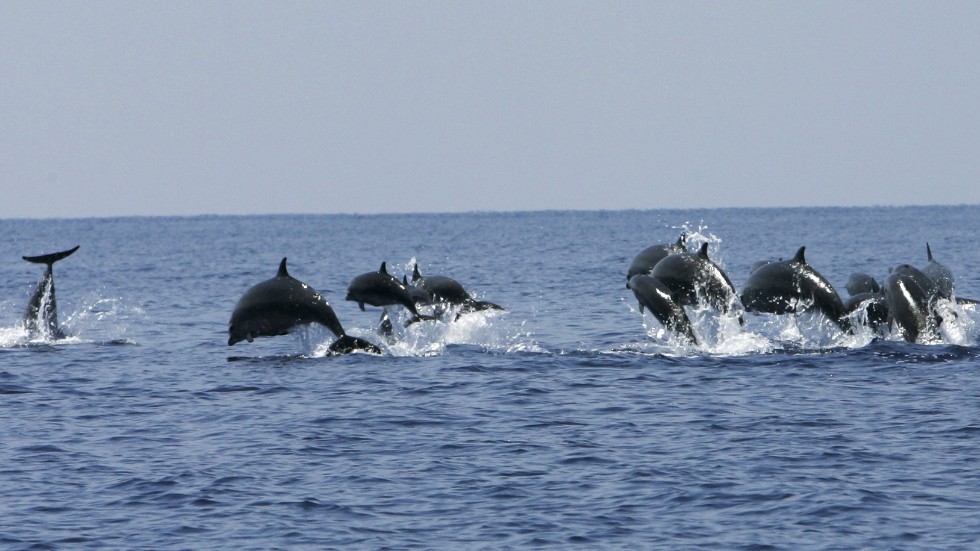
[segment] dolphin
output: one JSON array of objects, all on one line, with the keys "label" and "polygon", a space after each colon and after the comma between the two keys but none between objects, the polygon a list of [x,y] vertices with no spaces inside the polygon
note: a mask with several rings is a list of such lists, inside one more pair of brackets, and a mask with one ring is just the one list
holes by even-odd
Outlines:
[{"label": "dolphin", "polygon": [[413,271],[412,285],[427,291],[432,295],[433,301],[463,306],[463,311],[468,312],[485,310],[490,309],[503,310],[504,308],[494,303],[485,301],[479,301],[473,298],[457,280],[446,276],[429,276],[423,277],[416,262]]},{"label": "dolphin", "polygon": [[951,298],[948,294],[944,292],[938,282],[921,270],[908,264],[900,264],[890,272],[907,276],[929,297],[929,301],[932,302],[939,298]]},{"label": "dolphin", "polygon": [[800,247],[795,256],[789,260],[769,263],[756,269],[749,277],[742,290],[741,302],[748,311],[777,314],[795,313],[802,308],[818,310],[840,327],[843,331],[850,332],[852,328],[845,307],[838,293],[826,279],[806,263],[804,255],[805,247]]},{"label": "dolphin", "polygon": [[244,340],[251,342],[257,337],[286,335],[297,326],[318,322],[339,337],[330,347],[331,352],[342,353],[359,350],[380,354],[380,349],[368,341],[347,335],[329,303],[313,288],[289,275],[287,271],[287,259],[283,257],[276,276],[255,285],[248,289],[237,302],[230,319],[228,329],[229,335],[228,346]]},{"label": "dolphin", "polygon": [[866,293],[879,293],[881,288],[877,281],[870,275],[863,273],[852,273],[849,277],[846,286],[849,296],[855,296]]},{"label": "dolphin", "polygon": [[[704,243],[696,254],[687,252],[671,254],[660,260],[654,267],[650,275],[661,282],[671,293],[675,301],[681,305],[698,305],[704,302],[712,307],[725,313],[734,310],[740,310],[737,293],[731,281],[722,269],[707,257],[708,244]],[[744,324],[744,320],[739,314],[739,321]]]},{"label": "dolphin", "polygon": [[643,274],[637,274],[632,277],[627,284],[638,301],[641,314],[644,312],[644,308],[648,309],[665,328],[688,339],[692,343],[697,346],[698,342],[689,319],[683,307],[674,300],[671,291],[660,281],[650,276]]},{"label": "dolphin", "polygon": [[634,275],[641,274],[650,274],[656,264],[668,255],[686,252],[685,242],[687,236],[682,232],[675,243],[651,245],[638,253],[631,262],[628,268],[626,277],[627,281],[627,288],[629,288],[629,281]]},{"label": "dolphin", "polygon": [[927,255],[928,263],[920,270],[926,275],[932,279],[939,287],[948,298],[954,296],[954,278],[951,270],[944,265],[934,260],[929,244],[927,242]]},{"label": "dolphin", "polygon": [[427,290],[417,286],[411,285],[409,283],[406,275],[403,275],[402,283],[409,293],[416,306],[421,305],[431,305],[433,302],[432,294]]},{"label": "dolphin", "polygon": [[932,309],[934,296],[920,286],[918,280],[912,275],[895,271],[886,278],[883,284],[883,292],[888,308],[889,320],[898,326],[905,340],[911,343],[919,341],[920,336],[924,336],[925,340],[938,337],[938,326],[942,321]]},{"label": "dolphin", "polygon": [[33,263],[45,264],[46,268],[41,278],[38,282],[28,303],[23,320],[25,328],[31,337],[42,336],[60,340],[66,336],[58,324],[53,269],[54,263],[69,256],[79,249],[79,245],[69,250],[38,256],[22,256],[24,260]]},{"label": "dolphin", "polygon": [[435,319],[430,316],[423,316],[419,314],[414,301],[407,287],[387,272],[386,262],[382,262],[379,271],[365,273],[356,277],[349,283],[346,300],[357,302],[359,307],[363,312],[365,304],[382,307],[392,305],[401,305],[411,312],[412,317],[409,323],[417,322],[423,319]]},{"label": "dolphin", "polygon": [[844,307],[849,316],[859,311],[863,310],[868,324],[871,328],[876,329],[887,324],[889,319],[888,314],[889,312],[887,302],[882,292],[861,292],[863,293],[852,294],[848,299],[844,301]]}]

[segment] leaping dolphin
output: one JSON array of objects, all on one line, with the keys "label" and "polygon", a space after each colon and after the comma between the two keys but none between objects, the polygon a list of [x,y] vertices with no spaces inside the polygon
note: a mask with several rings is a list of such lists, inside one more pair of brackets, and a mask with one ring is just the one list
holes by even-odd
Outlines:
[{"label": "leaping dolphin", "polygon": [[952,297],[954,294],[954,279],[952,271],[944,265],[934,260],[929,244],[927,242],[927,255],[928,263],[920,270],[935,282],[947,297]]},{"label": "leaping dolphin", "polygon": [[739,313],[739,322],[745,324],[740,312],[741,308],[735,288],[728,276],[719,266],[708,258],[708,244],[704,243],[697,253],[682,252],[666,256],[655,265],[650,275],[661,282],[671,293],[674,300],[681,305],[697,305],[705,303],[717,310],[727,313],[734,310]]},{"label": "leaping dolphin", "polygon": [[846,332],[850,332],[852,328],[845,306],[837,292],[829,282],[806,262],[804,254],[805,247],[801,247],[791,260],[774,262],[758,267],[750,276],[742,289],[741,302],[748,311],[777,314],[795,313],[804,309],[817,309]]},{"label": "leaping dolphin", "polygon": [[480,311],[490,309],[503,310],[504,308],[494,303],[485,301],[479,301],[473,298],[457,280],[446,276],[422,276],[417,263],[416,263],[413,270],[412,284],[416,287],[426,290],[430,293],[434,301],[463,306],[463,312]]},{"label": "leaping dolphin", "polygon": [[33,293],[28,303],[24,318],[24,325],[30,337],[43,336],[55,339],[60,339],[66,337],[58,323],[54,281],[53,274],[53,265],[56,261],[66,258],[78,250],[79,246],[65,251],[37,256],[23,256],[22,258],[28,262],[45,264],[46,268]]},{"label": "leaping dolphin", "polygon": [[359,275],[350,282],[345,300],[357,302],[359,307],[363,312],[365,304],[381,307],[392,305],[401,305],[411,312],[412,317],[409,323],[417,322],[423,319],[435,319],[430,316],[423,316],[419,314],[414,301],[406,286],[401,283],[387,272],[386,262],[382,262],[379,270]]},{"label": "leaping dolphin", "polygon": [[915,276],[899,271],[893,271],[885,280],[883,286],[883,293],[887,304],[889,321],[895,323],[906,341],[912,343],[922,340],[929,340],[939,336],[938,328],[942,321],[933,308],[936,296],[919,286],[922,280],[917,280]]},{"label": "leaping dolphin", "polygon": [[686,252],[685,242],[686,238],[685,234],[681,233],[678,239],[675,243],[665,244],[658,244],[647,247],[638,253],[631,262],[628,268],[626,277],[627,281],[627,288],[629,288],[629,281],[634,275],[643,274],[649,275],[657,263],[668,255]]},{"label": "leaping dolphin", "polygon": [[638,301],[641,314],[644,312],[644,308],[648,309],[665,328],[684,337],[696,346],[698,342],[689,319],[683,307],[673,299],[671,291],[660,281],[650,276],[643,274],[637,274],[630,279],[627,285],[632,291]]},{"label": "leaping dolphin", "polygon": [[330,346],[330,352],[345,353],[355,350],[361,350],[381,354],[380,349],[368,341],[347,335],[331,306],[316,290],[288,274],[285,256],[281,262],[276,276],[255,285],[247,290],[237,302],[229,322],[229,346],[244,340],[251,342],[257,337],[286,335],[297,326],[313,323],[318,323],[326,327],[339,338]]}]

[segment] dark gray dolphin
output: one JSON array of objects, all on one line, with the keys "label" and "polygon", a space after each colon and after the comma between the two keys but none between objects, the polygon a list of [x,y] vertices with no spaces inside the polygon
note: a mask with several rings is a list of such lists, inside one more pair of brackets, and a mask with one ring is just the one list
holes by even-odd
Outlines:
[{"label": "dark gray dolphin", "polygon": [[877,281],[870,275],[863,273],[852,273],[849,277],[846,286],[849,296],[855,296],[866,293],[879,293],[881,288]]},{"label": "dark gray dolphin", "polygon": [[402,283],[409,293],[413,301],[417,306],[422,305],[431,305],[433,302],[432,294],[427,290],[417,286],[410,285],[407,279],[407,276],[403,275]]},{"label": "dark gray dolphin", "polygon": [[[715,309],[726,313],[740,310],[737,293],[731,281],[722,269],[707,257],[708,244],[704,243],[697,253],[677,253],[666,256],[655,265],[650,275],[661,282],[670,291],[675,302],[681,305],[698,305],[705,303]],[[738,321],[743,322],[740,314]]]},{"label": "dark gray dolphin", "polygon": [[883,292],[888,308],[890,322],[894,322],[899,328],[905,340],[910,343],[919,341],[921,335],[926,340],[938,337],[938,327],[941,321],[933,309],[933,296],[921,287],[915,277],[906,273],[893,272],[885,280],[883,284]]},{"label": "dark gray dolphin", "polygon": [[689,319],[683,307],[673,299],[671,291],[660,281],[650,276],[643,274],[637,274],[632,277],[627,284],[638,301],[641,315],[647,308],[665,328],[688,339],[692,344],[699,344]]},{"label": "dark gray dolphin", "polygon": [[921,270],[908,264],[900,264],[890,272],[907,276],[913,280],[929,298],[929,302],[933,302],[939,298],[944,298],[949,299],[950,297],[934,279]]},{"label": "dark gray dolphin", "polygon": [[60,339],[66,337],[58,323],[54,280],[53,275],[53,265],[56,261],[66,258],[78,250],[79,245],[69,250],[38,256],[22,256],[24,260],[33,263],[46,264],[45,271],[36,286],[28,303],[23,320],[25,328],[31,337],[42,336],[54,339]]},{"label": "dark gray dolphin", "polygon": [[298,326],[318,322],[339,337],[330,347],[331,352],[342,353],[359,350],[381,354],[378,347],[365,340],[347,335],[329,303],[313,288],[289,275],[286,266],[287,259],[283,258],[275,277],[259,283],[248,289],[237,302],[229,322],[229,346],[244,340],[251,342],[257,337],[285,335]]},{"label": "dark gray dolphin", "polygon": [[629,288],[629,281],[634,275],[641,274],[650,274],[657,262],[669,255],[686,252],[685,242],[686,236],[683,232],[675,243],[667,244],[658,244],[650,246],[642,250],[634,257],[629,266],[627,272],[627,288]]},{"label": "dark gray dolphin", "polygon": [[819,311],[845,331],[851,332],[851,325],[845,307],[838,293],[826,279],[806,263],[804,255],[805,247],[801,247],[792,259],[770,263],[760,267],[753,272],[743,287],[741,299],[743,305],[748,311],[777,314],[796,313],[802,308],[815,309]]},{"label": "dark gray dolphin", "polygon": [[954,279],[952,271],[944,265],[934,260],[929,244],[927,242],[927,255],[928,263],[920,270],[926,275],[932,279],[939,287],[947,297],[954,297]]},{"label": "dark gray dolphin", "polygon": [[844,301],[844,306],[849,316],[863,309],[868,324],[871,328],[877,330],[887,324],[889,320],[887,302],[882,292],[864,292],[862,293],[852,294],[848,299]]},{"label": "dark gray dolphin", "polygon": [[422,276],[416,263],[413,270],[412,284],[431,293],[433,301],[447,303],[455,305],[461,305],[466,312],[492,309],[503,310],[504,308],[494,303],[474,299],[457,280],[446,276]]},{"label": "dark gray dolphin", "polygon": [[424,319],[433,319],[432,317],[420,315],[413,299],[406,286],[389,274],[386,268],[386,262],[382,262],[379,270],[375,272],[370,272],[357,276],[349,283],[346,300],[357,302],[359,307],[363,312],[365,304],[381,307],[392,305],[400,305],[406,308],[413,316],[409,323],[415,322]]}]

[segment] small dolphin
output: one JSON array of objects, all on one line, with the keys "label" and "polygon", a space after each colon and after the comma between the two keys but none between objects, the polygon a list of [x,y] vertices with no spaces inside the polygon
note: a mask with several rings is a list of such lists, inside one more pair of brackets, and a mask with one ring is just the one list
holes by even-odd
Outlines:
[{"label": "small dolphin", "polygon": [[408,284],[407,275],[403,275],[402,283],[409,293],[416,306],[423,305],[431,305],[433,302],[433,298],[430,292],[420,287]]},{"label": "small dolphin", "polygon": [[671,291],[660,281],[650,276],[643,274],[637,274],[632,277],[627,284],[638,301],[641,314],[644,312],[644,308],[648,309],[665,328],[688,339],[692,343],[697,346],[698,342],[689,319],[683,307],[673,299]]},{"label": "small dolphin", "polygon": [[801,247],[791,260],[769,263],[756,269],[750,276],[742,289],[741,302],[748,311],[777,314],[796,313],[801,307],[817,309],[844,331],[850,332],[852,328],[845,307],[838,293],[826,279],[806,263],[804,255],[805,247]]},{"label": "small dolphin", "polygon": [[927,242],[927,255],[928,263],[920,270],[935,282],[947,297],[953,297],[954,293],[954,279],[952,271],[944,265],[934,260],[929,244]]},{"label": "small dolphin", "polygon": [[237,302],[229,322],[229,346],[244,340],[251,342],[257,337],[286,335],[297,326],[318,322],[339,337],[330,347],[331,352],[342,353],[359,350],[380,354],[380,349],[368,341],[347,335],[329,303],[314,288],[288,275],[285,256],[281,262],[276,276],[255,285],[247,290]]},{"label": "small dolphin", "polygon": [[685,242],[687,236],[682,232],[675,243],[665,244],[658,244],[647,247],[638,253],[631,262],[628,268],[626,277],[628,289],[630,280],[634,275],[641,274],[645,274],[649,275],[657,263],[668,255],[686,252]]},{"label": "small dolphin", "polygon": [[382,262],[379,270],[359,275],[350,282],[345,300],[357,302],[359,307],[363,312],[365,304],[381,307],[392,305],[400,305],[406,308],[413,316],[409,323],[417,322],[423,319],[435,319],[430,316],[423,316],[419,314],[414,301],[407,287],[388,273],[386,267],[386,262]]},{"label": "small dolphin", "polygon": [[25,328],[32,338],[41,335],[55,339],[61,339],[66,336],[58,324],[53,269],[54,263],[69,256],[79,249],[79,245],[69,250],[38,256],[23,256],[22,258],[28,262],[45,264],[46,268],[33,293],[28,303],[23,320]]},{"label": "small dolphin", "polygon": [[426,290],[431,294],[433,301],[463,306],[463,312],[480,311],[490,309],[503,310],[504,308],[494,303],[485,301],[479,301],[473,298],[456,279],[444,276],[422,276],[418,264],[414,264],[412,284],[417,287]]},{"label": "small dolphin", "polygon": [[[717,310],[727,313],[733,310],[739,311],[738,295],[731,281],[722,269],[707,257],[708,244],[704,243],[697,253],[677,253],[666,256],[655,265],[650,275],[661,282],[671,293],[675,301],[681,305],[697,305],[705,303]],[[739,319],[740,323],[745,323],[740,314]]]},{"label": "small dolphin", "polygon": [[881,288],[877,281],[870,275],[863,273],[852,273],[849,277],[846,286],[849,296],[855,296],[866,293],[879,293]]},{"label": "small dolphin", "polygon": [[852,294],[848,299],[844,301],[844,306],[849,317],[860,310],[863,310],[868,324],[871,328],[876,330],[888,323],[889,319],[888,313],[889,313],[887,302],[882,292],[864,292],[862,293]]}]

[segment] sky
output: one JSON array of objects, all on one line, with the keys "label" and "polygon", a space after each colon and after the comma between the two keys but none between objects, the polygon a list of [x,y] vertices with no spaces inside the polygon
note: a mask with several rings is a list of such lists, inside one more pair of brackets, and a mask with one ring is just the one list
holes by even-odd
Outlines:
[{"label": "sky", "polygon": [[314,1],[11,1],[0,2],[0,218],[296,213],[351,213],[972,204],[980,203],[980,12],[975,2],[842,2]]}]

